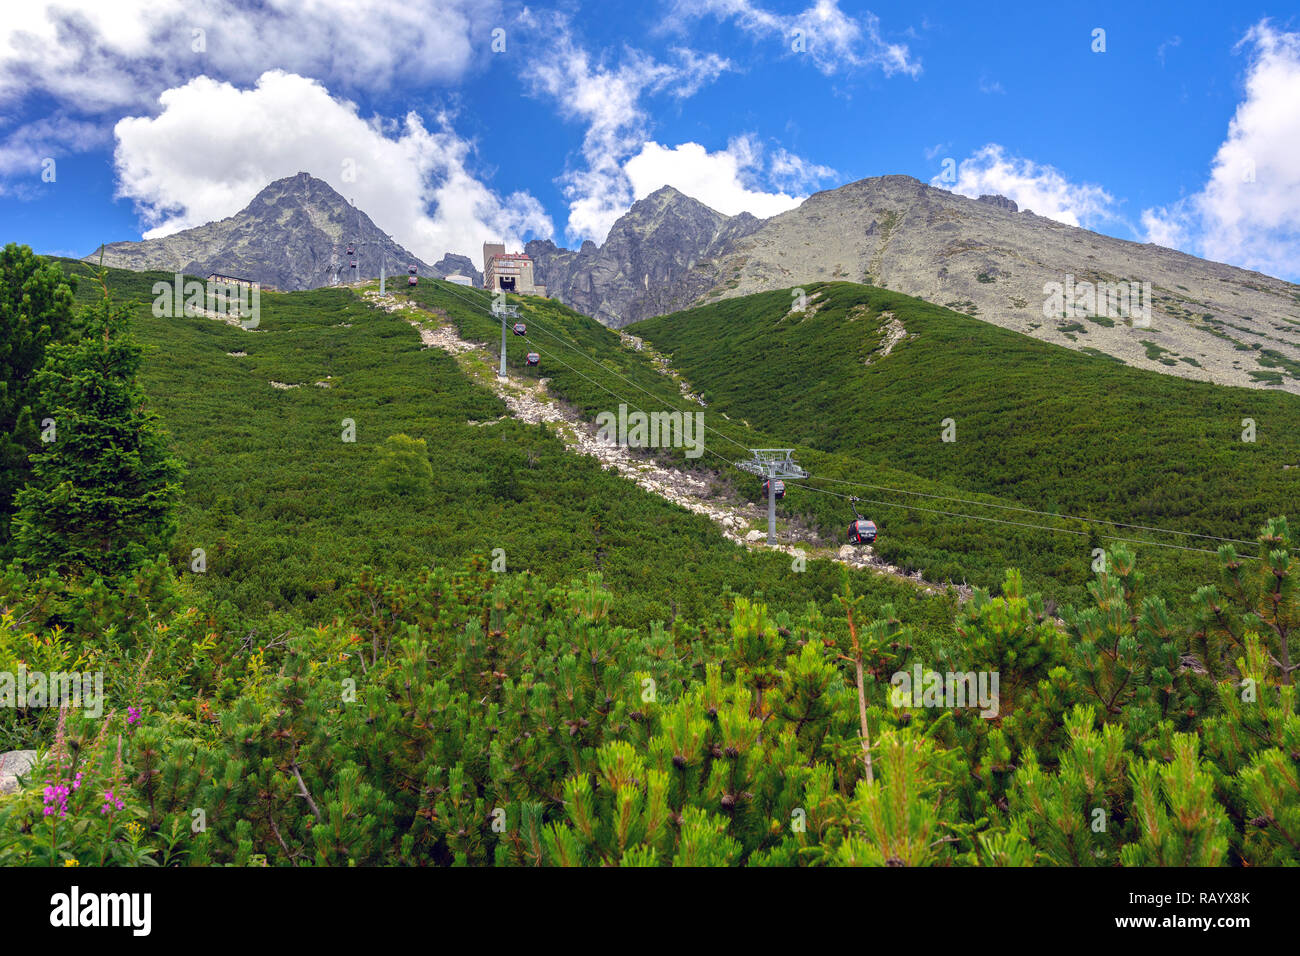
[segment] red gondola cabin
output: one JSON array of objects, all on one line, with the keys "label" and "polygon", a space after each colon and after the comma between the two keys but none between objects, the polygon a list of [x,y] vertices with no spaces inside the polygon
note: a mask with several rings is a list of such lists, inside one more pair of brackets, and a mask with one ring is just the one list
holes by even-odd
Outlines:
[{"label": "red gondola cabin", "polygon": [[[782,479],[775,479],[775,498],[779,500],[783,499],[785,494],[785,486]],[[765,479],[762,485],[762,493],[765,498],[769,495],[769,481]]]},{"label": "red gondola cabin", "polygon": [[877,528],[873,521],[865,519],[858,519],[850,524],[848,531],[849,540],[856,544],[869,544],[875,542],[877,535]]},{"label": "red gondola cabin", "polygon": [[529,366],[537,366],[540,362],[540,355],[535,352],[529,352],[526,357],[526,364]]}]

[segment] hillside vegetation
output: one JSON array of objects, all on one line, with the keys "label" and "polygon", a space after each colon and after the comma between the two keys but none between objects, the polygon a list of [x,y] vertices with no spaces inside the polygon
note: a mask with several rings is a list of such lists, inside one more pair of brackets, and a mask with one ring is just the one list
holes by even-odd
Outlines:
[{"label": "hillside vegetation", "polygon": [[[1256,866],[1300,863],[1300,718],[1294,709],[1300,561],[1285,517],[1260,525],[1253,562],[1116,544],[1094,575],[1085,549],[1100,532],[1084,523],[1002,531],[979,520],[909,510],[882,520],[886,535],[932,564],[990,577],[996,564],[1026,562],[965,603],[886,576],[734,546],[710,523],[573,453],[544,427],[519,425],[470,364],[428,348],[404,316],[367,305],[350,289],[263,296],[260,325],[249,330],[200,316],[153,316],[150,274],[108,273],[105,283],[130,317],[84,282],[76,295],[105,316],[48,348],[35,407],[59,395],[60,436],[41,449],[18,516],[78,535],[67,501],[100,489],[119,495],[131,475],[179,524],[169,551],[155,559],[116,546],[128,568],[103,572],[23,547],[0,572],[0,672],[95,672],[105,683],[101,712],[38,702],[0,708],[0,748],[37,752],[23,785],[0,795],[0,865],[704,865]],[[508,342],[515,374],[538,375],[588,418],[634,392],[650,403],[687,408],[678,383],[607,329],[552,302],[521,299],[529,336]],[[732,481],[725,445],[771,445],[782,432],[722,415],[711,396],[709,456],[663,449],[665,459]],[[469,337],[492,342],[501,330],[482,293],[422,281],[413,297]],[[808,444],[797,451],[815,475],[888,480],[946,495],[949,486]],[[842,500],[793,483],[781,519],[815,536],[834,533]],[[142,470],[165,441],[186,468],[179,503],[171,503],[172,469]],[[147,345],[144,366],[90,367],[99,354],[136,355],[136,337]],[[107,515],[100,515],[106,542],[150,540]],[[152,455],[123,464],[113,427]],[[1031,579],[1078,598],[1057,614]],[[128,397],[96,421],[103,395]],[[541,367],[520,366],[528,350],[542,352]]]},{"label": "hillside vegetation", "polygon": [[[828,602],[841,572],[825,562],[810,562],[807,572],[793,573],[785,555],[744,555],[708,522],[637,488],[585,456],[570,454],[546,428],[516,422],[490,389],[467,378],[447,353],[422,347],[417,332],[401,317],[364,305],[349,288],[263,295],[260,325],[252,331],[204,317],[154,317],[149,306],[153,283],[172,276],[109,270],[114,293],[137,302],[135,330],[147,348],[142,380],[188,468],[177,536],[169,556],[177,569],[190,569],[193,549],[204,549],[207,570],[187,578],[201,593],[232,602],[256,626],[284,611],[310,621],[326,620],[341,608],[339,589],[366,569],[409,572],[474,555],[489,563],[500,548],[508,571],[532,570],[548,582],[562,582],[595,570],[628,596],[620,605],[623,623],[640,624],[712,612],[712,596],[729,586],[746,595],[758,590],[785,606]],[[899,604],[900,613],[932,633],[946,614],[942,601],[928,611],[920,591],[868,574],[858,588]],[[456,307],[462,304],[448,283],[425,283],[416,294]],[[510,336],[510,361],[522,375],[528,340]],[[344,441],[347,419],[355,424],[355,442]]]},{"label": "hillside vegetation", "polygon": [[[975,475],[986,464],[960,410],[922,422],[923,411],[907,411],[912,447],[936,455],[932,469],[915,468],[886,442],[863,439],[909,401],[874,396],[875,408],[864,411],[857,377],[885,332],[863,316],[862,297],[877,290],[837,283],[840,300],[818,300],[800,324],[789,319],[772,340],[763,337],[788,313],[788,293],[766,293],[638,324],[630,330],[681,352],[672,354],[674,366],[706,401],[707,453],[691,461],[672,448],[659,453],[680,466],[705,470],[751,501],[760,499],[758,481],[731,465],[752,447],[792,447],[814,479],[791,484],[778,512],[807,530],[810,542],[842,544],[852,512],[845,497],[856,493],[883,531],[874,548],[886,560],[935,580],[965,581],[997,590],[1006,567],[1020,567],[1027,581],[1059,604],[1083,600],[1097,550],[1125,537],[1139,550],[1153,589],[1172,598],[1214,570],[1217,541],[1156,534],[1085,520],[1064,520],[1009,510],[1027,508],[1191,531],[1214,515],[1201,511],[1174,521],[1147,521],[1150,514],[1131,505],[1110,510],[1110,498],[1059,499],[1026,495],[1018,483],[966,482],[966,473],[946,469],[931,446],[959,450]],[[643,409],[702,410],[681,394],[678,383],[659,371],[650,355],[621,345],[618,334],[550,300],[518,299],[531,329],[527,341],[511,336],[508,348],[524,374],[547,376],[551,388],[591,419],[623,401]],[[445,312],[470,339],[493,343],[501,336],[486,293],[431,282],[415,291],[418,301]],[[1046,394],[1059,374],[1052,360],[1105,364],[897,296],[901,308],[933,311],[937,325],[951,318],[970,323],[972,330],[1005,337],[1005,348],[1026,344],[1026,389]],[[1029,482],[1057,425],[1027,413],[1013,451],[991,453],[990,460]],[[907,339],[880,364],[912,383],[898,388],[957,396],[963,380],[946,367],[920,365],[909,380],[907,366],[917,340]],[[1253,495],[1250,515],[1219,534],[1249,541],[1269,513],[1284,511],[1289,500],[1282,491],[1297,473],[1278,468],[1274,490]],[[1233,395],[1262,402],[1248,407],[1263,421],[1276,420],[1289,396],[1232,390]],[[1105,417],[1100,428],[1076,416],[1070,431],[1093,434],[1099,443],[1119,425]],[[957,443],[940,442],[941,419],[958,419]],[[987,381],[969,381],[969,404],[1002,399],[980,399]],[[521,368],[527,350],[541,349],[543,367]],[[1124,487],[1142,484],[1109,458],[1106,467],[1126,476]],[[824,342],[857,333],[866,341],[828,346]],[[1175,387],[1187,384],[1149,375],[1142,378]],[[710,324],[721,308],[736,320]],[[1130,469],[1158,459],[1148,450]],[[1245,452],[1259,460],[1259,442]],[[852,310],[855,317],[844,330],[843,317]],[[1162,545],[1197,548],[1189,553]]]},{"label": "hillside vegetation", "polygon": [[[655,344],[718,411],[798,443],[848,455],[1036,509],[1248,540],[1266,517],[1289,506],[1300,490],[1300,397],[1178,380],[1046,344],[898,293],[845,282],[809,286],[810,307],[793,313],[791,291],[758,294],[638,323],[629,330]],[[885,357],[881,354],[891,322],[901,324],[902,336]],[[942,441],[946,419],[953,420],[956,441]],[[1216,543],[1191,539],[1179,543],[1212,547]],[[1242,441],[1251,422],[1255,441]]]}]

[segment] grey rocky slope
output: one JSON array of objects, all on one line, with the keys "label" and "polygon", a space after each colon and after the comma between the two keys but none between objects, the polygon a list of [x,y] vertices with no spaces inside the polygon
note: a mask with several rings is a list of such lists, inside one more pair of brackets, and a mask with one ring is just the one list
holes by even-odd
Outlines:
[{"label": "grey rocky slope", "polygon": [[[309,289],[332,284],[336,273],[341,281],[378,277],[382,258],[386,258],[388,275],[403,275],[411,262],[416,264],[421,274],[441,277],[457,271],[474,276],[481,286],[481,275],[466,256],[448,255],[432,267],[401,246],[325,182],[302,172],[268,184],[236,215],[157,239],[109,243],[102,248],[104,265],[137,270],[160,270],[204,276],[214,272],[258,281],[265,286],[286,291]],[[346,252],[347,242],[361,239],[357,269],[350,268]],[[100,250],[94,251],[85,261],[99,261]]]},{"label": "grey rocky slope", "polygon": [[636,203],[618,220],[601,246],[587,240],[577,251],[557,247],[551,240],[531,240],[524,250],[534,261],[535,280],[546,285],[549,295],[613,328],[670,310],[671,292],[699,260],[716,255],[759,227],[762,221],[745,212],[730,218],[666,185]]},{"label": "grey rocky slope", "polygon": [[[822,280],[865,282],[909,294],[1031,336],[1078,350],[1096,350],[1138,367],[1216,383],[1300,391],[1300,286],[1254,272],[1205,260],[1158,246],[1116,239],[1040,217],[999,196],[975,201],[903,175],[864,180],[813,195],[797,208],[772,218],[703,260],[654,299],[662,313],[720,299]],[[1124,318],[1045,317],[1045,283],[1064,283],[1068,274],[1077,282],[1151,282],[1153,304],[1150,327],[1138,327]]]}]

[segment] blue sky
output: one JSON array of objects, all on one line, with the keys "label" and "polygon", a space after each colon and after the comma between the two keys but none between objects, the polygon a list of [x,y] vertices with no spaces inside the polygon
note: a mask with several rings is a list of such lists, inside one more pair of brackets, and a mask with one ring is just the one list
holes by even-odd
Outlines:
[{"label": "blue sky", "polygon": [[668,182],[722,211],[771,215],[797,205],[809,193],[873,175],[901,173],[964,193],[1001,192],[1038,213],[1128,239],[1151,241],[1296,280],[1300,265],[1300,13],[1289,6],[1180,3],[1064,5],[683,0],[525,5],[503,1],[155,0],[151,3],[33,0],[6,13],[0,37],[0,238],[25,242],[42,252],[85,255],[100,242],[160,235],[235,213],[268,181],[306,169],[355,199],[392,236],[431,262],[448,250],[477,256],[484,239],[549,236],[562,245],[602,239],[612,221],[639,197]]}]

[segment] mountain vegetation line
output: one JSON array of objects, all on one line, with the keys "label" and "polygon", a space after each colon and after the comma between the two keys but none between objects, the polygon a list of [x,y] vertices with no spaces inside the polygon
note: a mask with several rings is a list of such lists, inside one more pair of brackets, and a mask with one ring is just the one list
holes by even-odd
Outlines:
[{"label": "mountain vegetation line", "polygon": [[[409,319],[427,345],[443,348],[462,361],[473,358],[475,377],[489,382],[519,420],[559,425],[557,432],[571,450],[596,457],[645,489],[715,522],[728,540],[748,548],[769,548],[802,559],[824,559],[857,569],[867,569],[939,591],[950,587],[965,600],[972,594],[970,587],[925,582],[919,573],[907,574],[877,557],[869,546],[858,549],[847,545],[836,550],[804,542],[786,520],[778,524],[779,543],[773,548],[766,545],[764,532],[765,512],[754,505],[745,507],[711,494],[707,481],[632,453],[626,446],[605,443],[591,436],[589,424],[547,393],[545,378],[530,386],[514,378],[482,375],[491,369],[494,359],[483,346],[460,339],[444,314],[393,298],[384,301],[375,293],[365,293],[366,300],[390,311],[420,310],[432,319]],[[533,342],[532,346],[551,361],[563,364],[576,374],[583,374]],[[729,467],[733,462],[705,448]],[[607,389],[613,398],[626,402],[626,397]],[[530,316],[530,328],[541,325]],[[642,410],[629,403],[629,409]]]},{"label": "mountain vegetation line", "polygon": [[[822,560],[796,572],[785,554],[737,549],[713,524],[571,451],[547,426],[514,418],[489,366],[457,343],[493,340],[500,324],[427,282],[409,294],[456,329],[424,329],[454,353],[427,347],[408,320],[341,289],[267,295],[257,329],[150,310],[152,275],[104,271],[89,288],[64,279],[89,273],[9,246],[0,257],[0,325],[26,351],[7,351],[0,414],[34,424],[13,439],[31,465],[17,492],[0,578],[0,672],[102,674],[104,711],[38,700],[0,709],[0,738],[22,768],[0,780],[0,865],[691,865],[1256,866],[1300,863],[1294,640],[1300,621],[1300,559],[1286,518],[1261,522],[1257,561],[1242,561],[1227,542],[1203,578],[1204,555],[1143,553],[1116,544],[1068,604],[1055,606],[1013,569],[967,601]],[[703,366],[713,359],[682,341],[665,352],[702,392],[723,435],[766,445],[763,421],[806,429],[817,442],[796,447],[815,474],[945,495],[957,489],[861,461],[841,435],[845,406],[794,419]],[[1018,528],[991,540],[986,523],[921,515],[885,527],[977,572],[1013,552],[1064,595],[1084,561],[1046,532]],[[542,300],[532,305],[552,333],[668,402],[682,400],[677,385],[592,320]],[[565,401],[582,421],[610,400],[591,375],[527,365],[531,342],[508,342],[509,386],[538,406]],[[906,376],[924,401],[933,327],[921,311],[905,316],[910,337],[867,373]],[[841,317],[878,292],[837,286],[803,331],[835,338]],[[811,529],[831,523],[841,499],[793,487],[785,505]],[[725,306],[762,322],[771,304],[760,297]],[[1276,475],[1266,471],[1250,507],[1273,506]],[[996,693],[945,700],[948,687],[988,688],[996,675]],[[735,363],[751,350],[744,327],[731,325]],[[665,463],[695,478],[679,449],[662,449]],[[798,342],[778,342],[783,363],[804,361]],[[58,435],[40,436],[41,418],[55,418]]]}]

